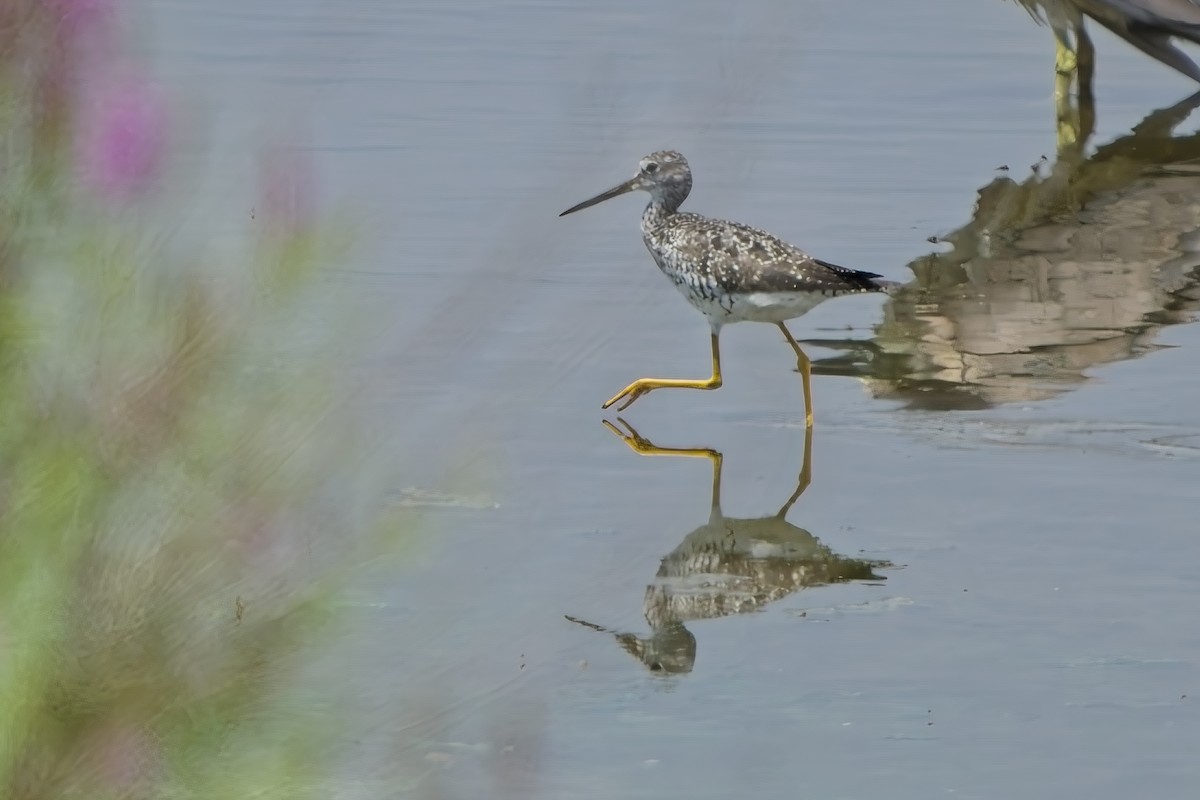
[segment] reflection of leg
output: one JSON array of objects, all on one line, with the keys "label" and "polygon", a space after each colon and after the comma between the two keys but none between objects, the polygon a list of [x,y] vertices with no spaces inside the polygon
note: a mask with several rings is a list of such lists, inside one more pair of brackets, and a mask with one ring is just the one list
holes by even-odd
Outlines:
[{"label": "reflection of leg", "polygon": [[1095,51],[1093,43],[1081,23],[1078,27],[1076,33],[1077,73],[1077,111],[1078,129],[1076,133],[1076,143],[1080,152],[1095,131],[1095,101],[1093,89],[1093,80],[1095,64]]},{"label": "reflection of leg", "polygon": [[642,455],[688,457],[707,457],[712,463],[713,470],[712,501],[714,509],[719,506],[720,487],[722,463],[723,458],[721,453],[709,448],[675,448],[659,447],[640,435],[628,422],[618,416],[618,421],[627,431],[623,431],[606,420],[601,421],[608,429],[618,436],[633,450]]},{"label": "reflection of leg", "polygon": [[785,338],[796,354],[798,360],[797,364],[802,378],[802,382],[805,406],[806,422],[806,428],[811,428],[813,424],[813,410],[811,396],[811,362],[794,338],[784,323],[780,322],[778,326],[783,333]]},{"label": "reflection of leg", "polygon": [[1058,152],[1061,153],[1082,143],[1083,137],[1080,106],[1078,101],[1069,92],[1062,94],[1056,92],[1055,99],[1056,129],[1056,143]]},{"label": "reflection of leg", "polygon": [[718,461],[722,458],[720,452],[707,448],[679,448],[659,447],[640,435],[629,423],[619,416],[617,421],[625,428],[625,432],[605,419],[601,423],[619,437],[633,450],[639,454],[646,455],[696,457],[704,457]]},{"label": "reflection of leg", "polygon": [[712,361],[712,376],[707,379],[674,379],[642,378],[635,381],[604,403],[602,408],[608,408],[621,399],[627,398],[625,403],[618,407],[618,411],[628,408],[633,402],[646,393],[659,388],[688,388],[706,390],[718,389],[722,384],[720,365],[718,332],[714,331],[711,335]]},{"label": "reflection of leg", "polygon": [[810,485],[811,481],[811,461],[813,432],[811,428],[805,428],[805,437],[803,462],[795,490],[778,512],[777,517],[781,519],[785,517],[793,505]]},{"label": "reflection of leg", "polygon": [[1093,87],[1093,80],[1095,65],[1095,48],[1081,21],[1075,32],[1077,83],[1080,105],[1090,105],[1094,102]]}]

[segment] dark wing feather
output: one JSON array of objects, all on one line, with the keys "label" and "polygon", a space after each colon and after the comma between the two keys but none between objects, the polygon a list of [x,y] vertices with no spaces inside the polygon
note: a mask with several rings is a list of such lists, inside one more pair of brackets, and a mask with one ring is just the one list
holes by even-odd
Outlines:
[{"label": "dark wing feather", "polygon": [[886,287],[879,281],[883,276],[875,273],[848,268],[817,259],[813,259],[816,263],[838,275],[843,281],[854,286],[859,291],[879,291]]},{"label": "dark wing feather", "polygon": [[1200,5],[1192,0],[1076,0],[1091,18],[1137,48],[1164,64],[1200,83],[1200,68],[1182,51],[1173,44],[1170,37],[1177,36],[1200,44]]},{"label": "dark wing feather", "polygon": [[1200,4],[1191,0],[1091,0],[1096,4],[1117,10],[1130,22],[1169,31],[1188,38],[1195,37],[1200,29]]}]

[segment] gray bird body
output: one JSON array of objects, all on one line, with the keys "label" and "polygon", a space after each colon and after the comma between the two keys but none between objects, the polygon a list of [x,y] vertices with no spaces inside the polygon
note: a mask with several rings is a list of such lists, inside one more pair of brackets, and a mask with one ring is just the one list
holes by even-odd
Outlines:
[{"label": "gray bird body", "polygon": [[1195,43],[1200,43],[1200,3],[1195,0],[1016,0],[1035,20],[1050,25],[1061,42],[1070,30],[1080,35],[1085,16],[1105,27],[1122,39],[1164,64],[1200,83],[1200,67],[1175,46],[1172,39],[1176,37]]},{"label": "gray bird body", "polygon": [[714,331],[726,324],[748,321],[778,324],[803,315],[828,298],[846,294],[885,291],[893,285],[874,273],[845,268],[815,258],[791,244],[763,230],[735,222],[678,211],[692,188],[692,177],[686,158],[674,151],[657,151],[642,159],[637,177],[562,213],[566,214],[638,188],[652,195],[640,221],[643,240],[654,261],[691,304],[705,316]]},{"label": "gray bird body", "polygon": [[642,216],[643,241],[659,268],[715,329],[730,323],[745,321],[778,323],[799,317],[827,299],[844,294],[882,291],[887,285],[878,281],[880,275],[841,267],[817,259],[765,231],[742,224],[684,212],[670,212],[651,201]]}]

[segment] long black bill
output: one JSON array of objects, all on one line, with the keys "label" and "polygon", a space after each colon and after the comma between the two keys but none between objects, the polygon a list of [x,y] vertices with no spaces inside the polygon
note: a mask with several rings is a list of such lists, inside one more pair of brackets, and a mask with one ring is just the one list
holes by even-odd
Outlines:
[{"label": "long black bill", "polygon": [[560,217],[582,210],[623,194],[634,190],[637,186],[638,178],[635,177],[609,190],[582,202],[560,213]]}]

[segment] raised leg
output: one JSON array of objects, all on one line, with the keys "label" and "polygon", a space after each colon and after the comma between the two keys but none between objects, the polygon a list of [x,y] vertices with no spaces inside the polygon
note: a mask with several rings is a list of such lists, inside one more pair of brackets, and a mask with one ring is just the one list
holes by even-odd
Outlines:
[{"label": "raised leg", "polygon": [[628,398],[617,410],[621,411],[629,407],[636,399],[653,390],[660,388],[684,388],[706,390],[713,390],[722,386],[722,378],[720,370],[719,342],[718,333],[714,331],[711,335],[712,363],[712,376],[707,379],[674,379],[642,378],[635,381],[604,403],[602,408],[606,409],[622,399]]},{"label": "raised leg", "polygon": [[813,414],[810,379],[811,373],[811,363],[784,323],[780,322],[778,326],[784,335],[786,340],[795,352],[798,360],[797,364],[802,378],[802,382],[806,416],[806,428],[811,428],[813,424]]}]

